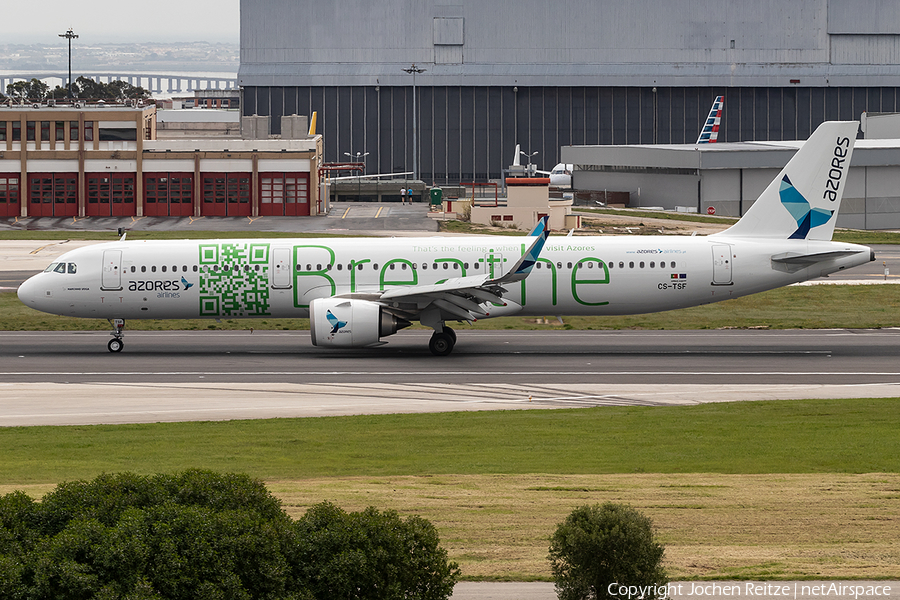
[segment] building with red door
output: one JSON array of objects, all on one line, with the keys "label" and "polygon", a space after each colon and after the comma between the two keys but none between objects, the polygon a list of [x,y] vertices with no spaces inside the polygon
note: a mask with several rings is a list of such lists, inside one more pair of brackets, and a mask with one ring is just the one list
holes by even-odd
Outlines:
[{"label": "building with red door", "polygon": [[324,149],[321,136],[307,136],[301,139],[200,139],[156,140],[156,106],[72,103],[65,105],[47,104],[0,105],[0,217],[219,216],[302,216],[318,214],[318,171]]}]

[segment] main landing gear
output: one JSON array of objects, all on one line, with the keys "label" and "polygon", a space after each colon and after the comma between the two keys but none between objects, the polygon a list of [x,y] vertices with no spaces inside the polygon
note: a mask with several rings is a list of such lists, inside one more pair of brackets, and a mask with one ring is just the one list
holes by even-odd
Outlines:
[{"label": "main landing gear", "polygon": [[124,327],[125,323],[124,319],[108,319],[108,321],[113,328],[112,332],[110,334],[113,338],[108,343],[108,351],[115,353],[121,352],[124,347],[123,337],[124,335]]},{"label": "main landing gear", "polygon": [[452,351],[457,339],[456,334],[451,328],[444,326],[441,331],[435,331],[429,342],[429,348],[432,353],[437,356],[448,356]]}]

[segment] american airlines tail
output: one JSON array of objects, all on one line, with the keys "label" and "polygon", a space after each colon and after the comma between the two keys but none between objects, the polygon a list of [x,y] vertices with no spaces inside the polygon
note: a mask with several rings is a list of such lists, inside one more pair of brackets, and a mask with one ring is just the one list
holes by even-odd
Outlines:
[{"label": "american airlines tail", "polygon": [[734,226],[716,236],[725,237],[765,238],[828,241],[832,239],[835,223],[846,184],[851,157],[858,129],[858,121],[844,122],[826,122],[819,126],[745,214]]},{"label": "american airlines tail", "polygon": [[717,96],[713,104],[707,119],[695,144],[716,143],[721,121],[722,110],[724,103],[724,96]]}]

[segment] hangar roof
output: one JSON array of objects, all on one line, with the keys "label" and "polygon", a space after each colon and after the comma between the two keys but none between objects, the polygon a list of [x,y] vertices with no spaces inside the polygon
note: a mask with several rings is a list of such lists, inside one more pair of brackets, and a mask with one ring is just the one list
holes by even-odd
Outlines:
[{"label": "hangar roof", "polygon": [[[717,143],[713,144],[570,146],[563,146],[561,150],[561,162],[576,164],[576,168],[601,167],[655,169],[731,169],[782,168],[805,141],[744,142]],[[861,139],[856,142],[852,160],[853,166],[900,166],[900,139]]]}]

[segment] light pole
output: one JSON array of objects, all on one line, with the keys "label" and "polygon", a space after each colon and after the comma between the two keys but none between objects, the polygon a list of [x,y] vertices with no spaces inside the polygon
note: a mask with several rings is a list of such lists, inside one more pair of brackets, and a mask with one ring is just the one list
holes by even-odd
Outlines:
[{"label": "light pole", "polygon": [[[358,151],[355,155],[347,152],[342,153],[351,159],[355,158],[357,163],[359,163],[361,158],[363,159],[370,153],[368,152],[362,153]],[[361,175],[363,174],[358,172],[357,178],[358,180],[358,190],[357,201],[360,201],[361,191]]]},{"label": "light pole", "polygon": [[416,104],[416,74],[425,72],[427,70],[417,67],[414,62],[411,67],[402,69],[405,72],[413,75],[413,96],[412,101],[413,123],[413,165],[412,169],[414,182],[418,180],[417,155],[417,137]]},{"label": "light pole", "polygon": [[520,154],[526,157],[528,161],[527,164],[527,170],[529,177],[534,176],[534,169],[532,163],[532,158],[540,153],[537,151],[529,154],[523,151],[520,151]]},{"label": "light pole", "polygon": [[71,55],[71,49],[72,39],[80,37],[73,32],[72,28],[69,28],[65,34],[58,34],[59,37],[67,38],[68,42],[68,98],[72,99],[72,78]]}]

